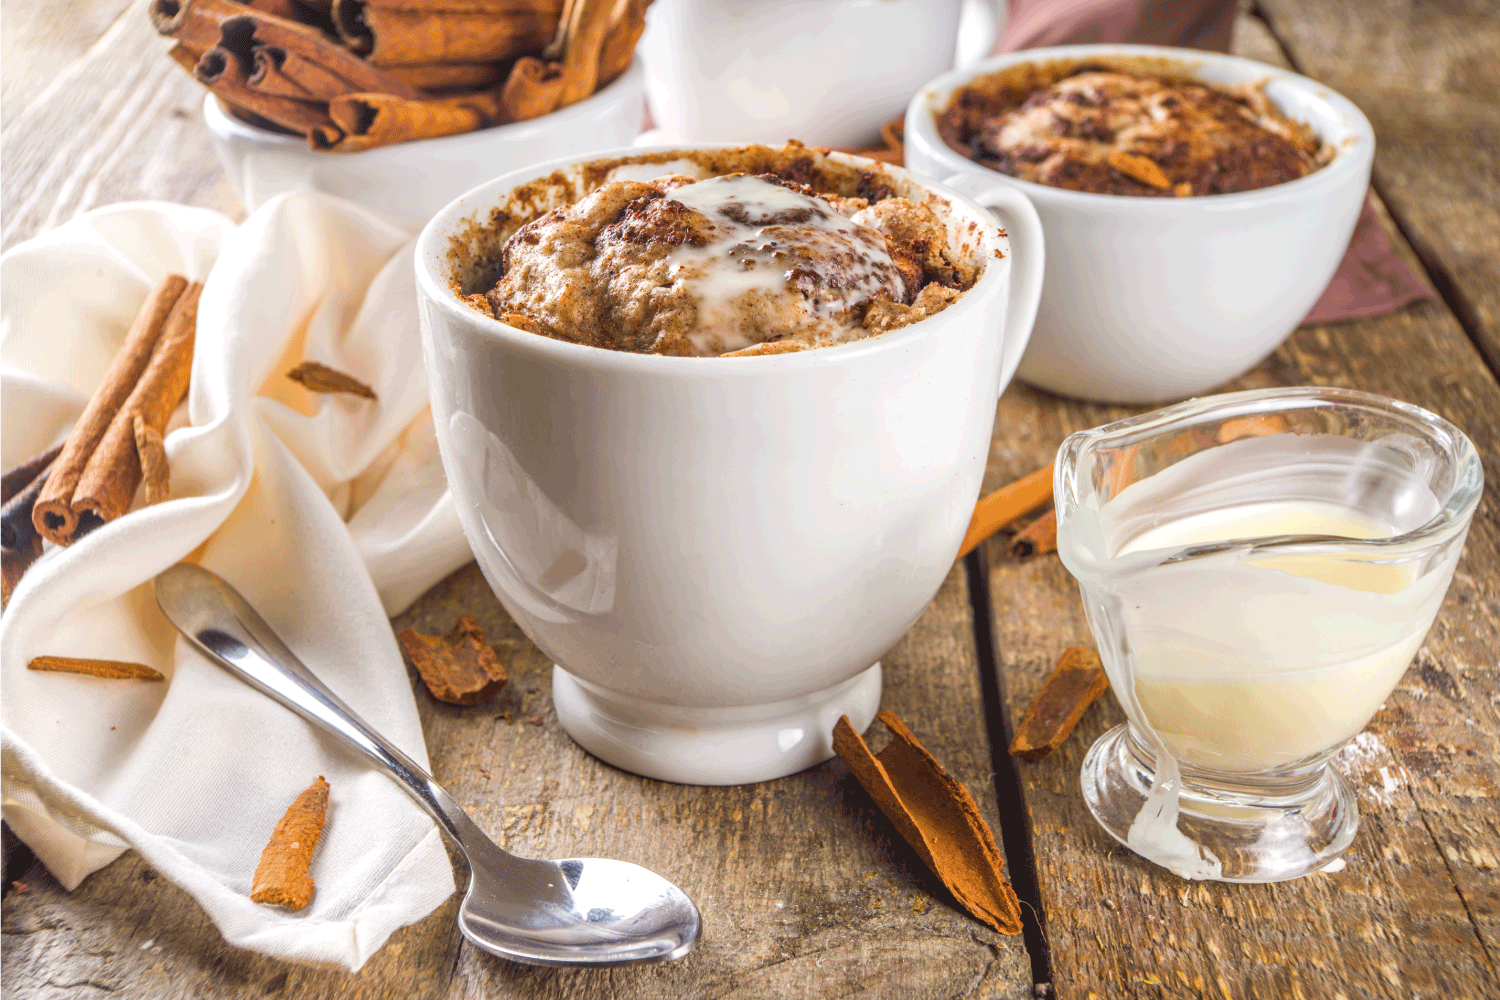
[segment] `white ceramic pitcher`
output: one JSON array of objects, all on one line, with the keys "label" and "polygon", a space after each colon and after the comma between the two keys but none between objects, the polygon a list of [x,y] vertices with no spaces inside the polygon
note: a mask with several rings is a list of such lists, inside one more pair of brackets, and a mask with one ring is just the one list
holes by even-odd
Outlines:
[{"label": "white ceramic pitcher", "polygon": [[917,88],[953,67],[956,53],[982,55],[990,52],[1005,14],[1006,0],[840,0],[655,0],[648,12],[648,27],[639,49],[647,71],[647,94],[660,141],[779,142],[795,138],[811,145],[854,147],[877,143],[879,124],[899,115]]}]

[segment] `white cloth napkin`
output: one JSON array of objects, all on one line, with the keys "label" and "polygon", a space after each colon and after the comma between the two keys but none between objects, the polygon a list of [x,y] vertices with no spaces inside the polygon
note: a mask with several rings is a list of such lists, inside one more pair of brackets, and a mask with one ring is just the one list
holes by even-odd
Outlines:
[{"label": "white cloth napkin", "polygon": [[[395,785],[299,718],[205,660],[180,639],[155,606],[151,579],[164,568],[190,555],[235,585],[321,679],[417,762],[428,760],[409,682],[387,619],[469,558],[437,455],[420,350],[410,237],[352,205],[296,191],[263,205],[239,230],[216,213],[166,204],[119,205],[89,213],[0,257],[0,455],[6,468],[62,439],[101,377],[147,291],[168,271],[203,281],[190,395],[168,428],[172,500],[135,511],[64,548],[50,547],[18,585],[0,623],[0,719],[3,723],[3,817],[68,889],[130,847],[193,895],[230,943],[280,958],[358,969],[394,930],[429,914],[455,887],[437,828]],[[299,913],[253,903],[247,897],[259,854],[285,808],[321,773],[332,784],[327,823],[312,862],[316,898]],[[42,653],[138,661],[164,672],[165,684],[28,671],[29,659]],[[379,401],[309,394],[283,375],[302,358],[320,361],[371,384]]]}]

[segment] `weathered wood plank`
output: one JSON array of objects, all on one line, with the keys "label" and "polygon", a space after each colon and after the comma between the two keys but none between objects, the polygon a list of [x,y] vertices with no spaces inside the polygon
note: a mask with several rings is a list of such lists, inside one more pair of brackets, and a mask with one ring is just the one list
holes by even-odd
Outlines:
[{"label": "weathered wood plank", "polygon": [[[747,998],[872,996],[1030,998],[1031,964],[1019,937],[1003,937],[959,912],[838,761],[776,782],[733,788],[703,788],[649,781],[604,765],[577,748],[562,731],[550,706],[549,663],[508,618],[472,564],[445,581],[393,625],[444,634],[460,611],[474,613],[510,670],[511,682],[490,704],[469,710],[436,703],[418,686],[417,697],[434,772],[479,823],[511,850],[534,856],[612,856],[637,861],[677,881],[696,899],[704,915],[704,939],[695,953],[673,966],[588,972],[529,969],[476,952],[458,939],[454,902],[396,937],[356,976],[298,968],[227,948],[189,897],[148,872],[132,853],[89,879],[70,897],[38,869],[28,893],[5,900],[2,985],[8,998],[48,998],[51,983],[93,982],[143,999],[196,995],[211,985],[214,997],[396,998],[400,997],[589,998],[598,996]],[[885,706],[900,715],[973,794],[998,830],[965,582],[957,566],[932,606],[885,661]]]},{"label": "weathered wood plank", "polygon": [[[1099,701],[1060,752],[1037,764],[1020,763],[1030,815],[1058,997],[1071,1000],[1093,997],[1479,997],[1500,991],[1493,962],[1499,894],[1500,817],[1493,806],[1500,722],[1489,693],[1500,676],[1500,391],[1451,313],[1434,302],[1376,319],[1300,329],[1268,362],[1225,389],[1301,384],[1345,386],[1386,393],[1431,408],[1467,430],[1484,456],[1489,485],[1447,602],[1414,667],[1370,727],[1338,760],[1358,792],[1363,819],[1345,871],[1270,887],[1188,883],[1124,850],[1096,825],[1082,801],[1078,776],[1083,756],[1095,739],[1124,718],[1112,697]],[[1011,719],[1017,722],[1063,648],[1092,640],[1074,583],[1055,556],[1021,563],[993,540],[986,545],[995,626]],[[987,487],[997,486],[1044,463],[1067,433],[1126,416],[1133,410],[1073,403],[1016,386],[1001,401]],[[1274,51],[1251,22],[1238,34],[1237,48],[1264,60]],[[1411,254],[1385,215],[1381,217],[1399,252]]]},{"label": "weathered wood plank", "polygon": [[[213,151],[200,116],[204,90],[165,55],[168,43],[153,32],[146,12],[147,0],[134,0],[80,58],[63,68],[19,107],[6,105],[0,152],[6,167],[0,179],[0,203],[5,207],[0,247],[8,247],[91,208],[126,200],[157,199],[209,207],[239,219],[244,215]],[[51,21],[23,22],[20,28],[47,28]],[[95,10],[109,10],[112,0],[98,0]]]},{"label": "weathered wood plank", "polygon": [[1500,10],[1500,0],[1458,0],[1441,4],[1414,0],[1260,0],[1261,11],[1300,69],[1350,97],[1371,120],[1377,137],[1375,183],[1394,214],[1486,356],[1492,371],[1500,372],[1500,186]]}]

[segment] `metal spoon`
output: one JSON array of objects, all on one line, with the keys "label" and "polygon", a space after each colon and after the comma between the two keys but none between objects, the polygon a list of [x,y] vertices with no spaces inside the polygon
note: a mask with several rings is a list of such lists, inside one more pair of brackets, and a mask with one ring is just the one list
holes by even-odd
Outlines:
[{"label": "metal spoon", "polygon": [[367,725],[303,665],[244,598],[220,577],[195,565],[179,563],[156,577],[156,600],[167,618],[208,658],[358,750],[396,779],[432,816],[468,859],[472,877],[458,917],[462,935],[478,948],[518,962],[546,966],[599,966],[678,959],[693,949],[701,922],[695,905],[679,888],[647,869],[626,862],[592,858],[539,861],[512,856],[489,839],[431,776]]}]

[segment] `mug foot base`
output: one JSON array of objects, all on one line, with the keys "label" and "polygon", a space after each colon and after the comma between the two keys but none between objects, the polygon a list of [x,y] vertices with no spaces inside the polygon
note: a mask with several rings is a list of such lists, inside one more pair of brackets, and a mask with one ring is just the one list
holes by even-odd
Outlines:
[{"label": "mug foot base", "polygon": [[[1153,802],[1156,763],[1149,748],[1123,724],[1103,735],[1086,754],[1080,775],[1085,801],[1096,820],[1115,839],[1139,855],[1186,878],[1245,883],[1279,882],[1342,866],[1336,863],[1352,842],[1359,821],[1355,795],[1341,775],[1327,764],[1290,782],[1279,776],[1212,774],[1189,771],[1180,778],[1174,818],[1170,806],[1163,811],[1161,789]],[[1154,825],[1146,818],[1161,813]]]},{"label": "mug foot base", "polygon": [[552,678],[554,706],[565,732],[586,751],[614,766],[649,778],[694,785],[736,785],[775,779],[813,767],[833,757],[832,731],[840,716],[847,714],[856,731],[868,729],[878,709],[883,682],[879,662],[849,680],[818,692],[774,703],[732,708],[690,708],[661,704],[606,691],[554,665]]}]

